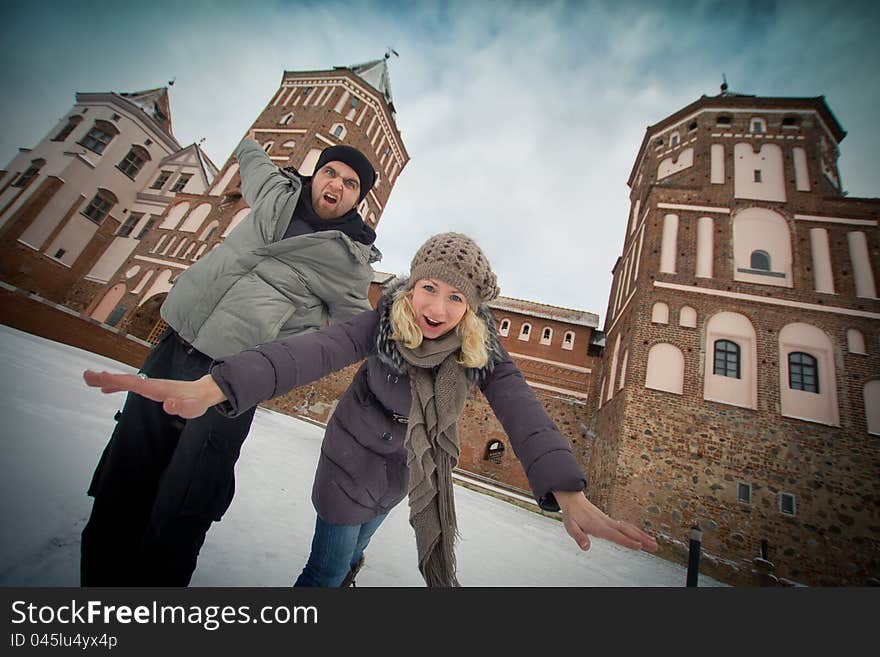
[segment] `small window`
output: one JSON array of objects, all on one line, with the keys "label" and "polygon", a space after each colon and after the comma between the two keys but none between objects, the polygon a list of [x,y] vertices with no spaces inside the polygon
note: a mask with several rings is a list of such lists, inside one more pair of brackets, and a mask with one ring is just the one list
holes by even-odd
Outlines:
[{"label": "small window", "polygon": [[61,142],[66,140],[83,119],[81,115],[76,115],[69,118],[68,122],[65,126],[52,140],[53,141]]},{"label": "small window", "polygon": [[126,175],[133,180],[137,175],[143,166],[150,158],[148,153],[144,148],[137,146],[133,146],[126,156],[116,167]]},{"label": "small window", "polygon": [[688,126],[688,131],[689,133],[697,130],[698,125],[699,124],[695,121]]},{"label": "small window", "polygon": [[544,345],[548,345],[551,343],[553,331],[550,327],[544,327],[542,331],[541,339],[540,344]]},{"label": "small window", "polygon": [[124,237],[128,237],[134,228],[144,215],[143,213],[131,213],[124,223],[119,228],[117,231],[116,236]]},{"label": "small window", "polygon": [[501,441],[493,440],[488,444],[484,458],[486,460],[496,464],[501,464],[504,451],[504,445]]},{"label": "small window", "polygon": [[754,170],[753,172],[754,182],[759,183],[763,182],[762,181],[762,171],[760,170]]},{"label": "small window", "polygon": [[111,124],[105,121],[96,121],[92,128],[80,143],[81,145],[97,154],[102,154],[110,142],[118,133],[118,129]]},{"label": "small window", "polygon": [[54,255],[55,260],[56,259],[60,259],[65,255],[66,251],[65,249],[58,249]]},{"label": "small window", "polygon": [[263,148],[264,152],[269,153],[274,144],[274,141],[268,141],[263,144]]},{"label": "small window", "polygon": [[169,171],[162,170],[159,175],[155,182],[150,186],[150,190],[151,189],[161,190],[170,178],[173,172]]},{"label": "small window", "polygon": [[312,91],[314,87],[308,86],[307,86],[302,89],[302,93],[303,97],[307,97]]},{"label": "small window", "polygon": [[794,516],[796,513],[795,495],[789,493],[781,492],[779,498],[779,502],[780,512],[784,515]]},{"label": "small window", "polygon": [[332,134],[336,137],[341,138],[343,132],[343,128],[341,125],[337,125],[334,129]]},{"label": "small window", "polygon": [[279,120],[279,125],[287,125],[292,121],[294,117],[293,113],[289,113],[285,115]]},{"label": "small window", "polygon": [[782,123],[782,129],[790,129],[799,127],[800,121],[798,117],[794,116],[788,116],[783,118]]},{"label": "small window", "polygon": [[[193,175],[189,174],[181,174],[174,184],[171,189],[172,192],[178,192],[182,191]],[[271,142],[269,144],[271,147]]]},{"label": "small window", "polygon": [[153,143],[151,139],[147,139],[143,142],[145,146],[149,146]]},{"label": "small window", "polygon": [[663,148],[664,146],[664,141],[661,139],[657,139],[655,142],[654,147],[655,145],[655,150],[659,150]]},{"label": "small window", "polygon": [[819,394],[818,373],[817,359],[809,354],[802,352],[792,352],[788,354],[789,370],[789,387],[792,389]]},{"label": "small window", "polygon": [[747,483],[739,482],[737,486],[737,500],[742,503],[747,504],[751,504],[751,485]]},{"label": "small window", "polygon": [[717,375],[740,379],[740,349],[738,345],[731,341],[722,339],[715,342],[714,351],[714,366],[713,373]]},{"label": "small window", "polygon": [[572,350],[574,345],[575,335],[573,331],[567,331],[564,335],[562,344],[562,348],[568,350]]},{"label": "small window", "polygon": [[38,175],[41,168],[45,163],[45,160],[41,159],[37,159],[32,161],[28,168],[15,179],[11,186],[21,188],[26,187]]},{"label": "small window", "polygon": [[520,333],[518,337],[519,340],[528,341],[530,336],[530,324],[524,323],[521,327]]},{"label": "small window", "polygon": [[511,323],[509,319],[503,319],[500,324],[499,330],[499,334],[504,337],[508,336]]},{"label": "small window", "polygon": [[754,118],[750,120],[751,130],[752,133],[762,133],[766,132],[766,127],[765,123],[763,119],[758,119]]},{"label": "small window", "polygon": [[724,115],[719,115],[716,120],[716,124],[719,126],[729,126],[732,124],[732,120],[730,116]]},{"label": "small window", "polygon": [[117,201],[114,195],[107,190],[99,190],[92,199],[82,214],[95,223],[100,225],[103,220]]},{"label": "small window", "polygon": [[679,145],[680,141],[680,137],[678,133],[676,132],[671,135],[670,140],[670,145],[671,147],[675,147]]},{"label": "small window", "polygon": [[111,117],[112,122],[113,121],[117,121],[120,119],[120,115],[113,113]]},{"label": "small window", "polygon": [[351,100],[350,104],[352,108],[357,108],[359,104],[359,99],[356,97],[352,97]]},{"label": "small window", "polygon": [[760,250],[756,250],[751,253],[750,260],[750,267],[754,270],[771,271],[771,260],[770,256],[766,251]]},{"label": "small window", "polygon": [[150,230],[156,221],[151,217],[146,223],[142,229],[139,232],[135,239],[141,240]]}]

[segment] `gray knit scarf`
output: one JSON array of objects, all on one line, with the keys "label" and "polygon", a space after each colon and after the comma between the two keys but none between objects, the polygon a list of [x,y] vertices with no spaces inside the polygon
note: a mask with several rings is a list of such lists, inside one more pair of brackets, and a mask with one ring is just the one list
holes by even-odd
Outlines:
[{"label": "gray knit scarf", "polygon": [[460,453],[456,424],[466,401],[468,382],[464,369],[457,361],[461,341],[456,332],[452,332],[436,340],[424,340],[418,348],[410,349],[399,343],[398,348],[404,359],[413,366],[410,375],[412,401],[405,444],[410,475],[409,496],[410,522],[415,531],[420,571],[429,587],[458,586],[454,548],[457,531],[451,473]]}]

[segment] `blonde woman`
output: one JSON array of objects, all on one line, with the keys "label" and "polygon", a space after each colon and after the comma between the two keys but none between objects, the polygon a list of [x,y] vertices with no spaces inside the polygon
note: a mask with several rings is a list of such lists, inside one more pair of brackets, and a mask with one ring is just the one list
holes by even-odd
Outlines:
[{"label": "blonde woman", "polygon": [[328,423],[312,493],[317,519],[311,554],[295,585],[336,586],[350,581],[362,562],[364,548],[391,508],[409,494],[410,520],[416,535],[419,568],[428,586],[457,586],[454,549],[456,526],[451,472],[460,454],[456,426],[471,386],[479,386],[508,435],[541,509],[563,512],[565,528],[582,550],[590,549],[590,535],[608,539],[628,548],[655,551],[655,539],[631,524],[613,521],[584,497],[586,481],[566,438],[560,433],[499,342],[487,303],[499,295],[496,279],[482,250],[466,235],[447,232],[431,237],[414,255],[409,278],[394,281],[375,309],[319,332],[269,343],[214,362],[209,374],[196,381],[143,380],[131,375],[86,372],[86,382],[107,392],[129,390],[163,403],[166,412],[184,417],[200,416],[212,406],[231,417],[366,357]]}]

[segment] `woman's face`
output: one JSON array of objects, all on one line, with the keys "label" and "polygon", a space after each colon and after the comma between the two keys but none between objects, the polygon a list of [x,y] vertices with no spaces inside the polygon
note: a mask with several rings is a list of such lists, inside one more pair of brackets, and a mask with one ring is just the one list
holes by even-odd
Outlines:
[{"label": "woman's face", "polygon": [[465,295],[455,288],[439,279],[429,278],[425,278],[417,280],[412,291],[412,304],[417,323],[426,339],[435,339],[443,335],[456,327],[464,316],[468,306]]}]

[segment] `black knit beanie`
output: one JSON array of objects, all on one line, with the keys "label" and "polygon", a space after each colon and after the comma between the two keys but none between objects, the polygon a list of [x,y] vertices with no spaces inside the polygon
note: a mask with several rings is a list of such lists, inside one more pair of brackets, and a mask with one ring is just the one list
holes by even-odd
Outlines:
[{"label": "black knit beanie", "polygon": [[356,148],[345,145],[334,145],[323,150],[315,167],[316,173],[328,162],[337,161],[347,164],[358,174],[360,186],[360,194],[358,198],[358,204],[362,201],[374,185],[376,176],[375,170],[366,156]]}]

